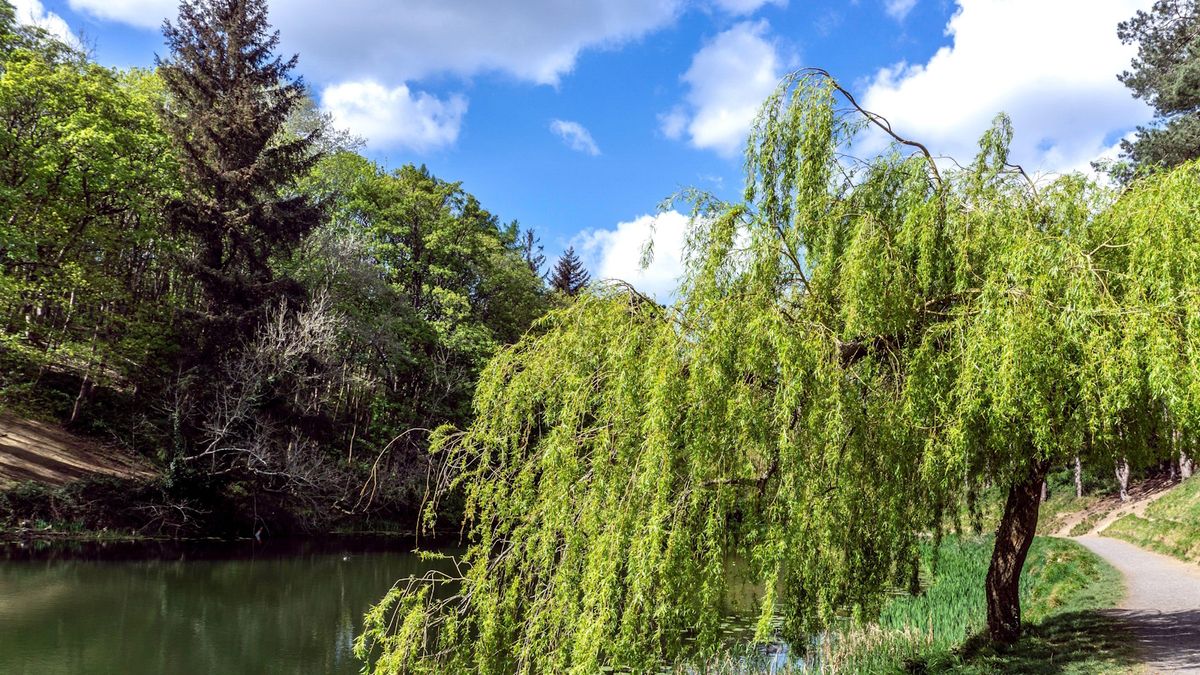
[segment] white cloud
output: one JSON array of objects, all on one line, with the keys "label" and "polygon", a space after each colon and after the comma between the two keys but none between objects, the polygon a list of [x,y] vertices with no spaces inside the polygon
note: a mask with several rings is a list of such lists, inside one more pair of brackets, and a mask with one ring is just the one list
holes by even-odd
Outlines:
[{"label": "white cloud", "polygon": [[[671,24],[683,9],[685,0],[526,0],[359,0],[332,4],[325,0],[291,0],[272,3],[271,21],[281,32],[283,50],[302,54],[301,70],[318,81],[357,81],[385,76],[390,82],[412,82],[437,73],[467,76],[488,72],[501,72],[539,84],[555,84],[572,70],[579,54],[588,49],[614,47]],[[176,16],[177,0],[68,0],[71,8],[97,17],[147,28],[156,28],[164,18]]]},{"label": "white cloud", "polygon": [[713,0],[713,4],[724,12],[734,15],[748,15],[752,14],[765,5],[772,4],[782,8],[787,6],[787,0]]},{"label": "white cloud", "polygon": [[[585,230],[576,237],[575,244],[596,280],[614,279],[627,282],[639,290],[661,301],[667,301],[676,290],[683,271],[683,253],[690,220],[685,214],[672,210],[656,215],[643,215],[631,221],[618,223],[614,229]],[[653,238],[653,257],[648,268],[641,268],[642,254],[646,244]]]},{"label": "white cloud", "polygon": [[[1151,0],[958,0],[960,7],[945,29],[953,44],[940,49],[925,65],[899,63],[877,72],[860,101],[868,109],[885,116],[899,134],[926,143],[935,154],[947,154],[963,162],[975,156],[977,140],[998,112],[1007,112],[1014,122],[1015,135],[1010,157],[1031,171],[1064,171],[1084,168],[1110,147],[1113,138],[1152,118],[1151,111],[1118,82],[1115,75],[1128,67],[1135,48],[1122,45],[1116,36],[1115,24],[1148,7]],[[868,151],[879,150],[884,141],[877,135],[865,143]]]},{"label": "white cloud", "polygon": [[550,130],[562,139],[567,146],[573,150],[594,156],[601,155],[600,150],[588,130],[577,122],[554,119],[550,125]]},{"label": "white cloud", "polygon": [[679,106],[667,113],[660,114],[658,117],[663,134],[669,139],[676,140],[682,138],[683,134],[687,127],[689,120],[689,116],[683,107]]},{"label": "white cloud", "polygon": [[371,80],[334,84],[324,90],[321,99],[322,107],[332,115],[337,126],[365,138],[375,147],[404,148],[420,152],[433,150],[453,144],[457,139],[467,107],[467,99],[457,94],[443,100],[424,92],[414,92],[405,85],[390,88]]},{"label": "white cloud", "polygon": [[884,0],[884,8],[888,16],[898,21],[903,21],[915,6],[918,0]]},{"label": "white cloud", "polygon": [[45,30],[50,34],[71,45],[77,45],[78,41],[64,20],[57,14],[47,11],[40,0],[9,0],[15,10],[15,17],[19,23],[37,26]]},{"label": "white cloud", "polygon": [[97,18],[116,21],[146,28],[158,28],[166,17],[175,17],[179,4],[177,0],[67,0],[71,9],[78,12],[85,12]]},{"label": "white cloud", "polygon": [[770,27],[765,20],[753,22],[742,22],[719,34],[695,54],[689,69],[682,78],[688,87],[685,108],[678,108],[660,117],[662,132],[670,138],[679,138],[686,129],[691,145],[698,148],[712,149],[726,156],[733,156],[742,149],[749,129],[762,102],[776,88],[785,66],[775,44],[765,37]]}]

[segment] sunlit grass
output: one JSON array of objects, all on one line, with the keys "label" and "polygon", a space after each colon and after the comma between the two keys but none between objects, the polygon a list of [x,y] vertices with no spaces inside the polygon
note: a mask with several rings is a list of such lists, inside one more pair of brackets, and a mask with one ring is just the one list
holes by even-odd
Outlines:
[{"label": "sunlit grass", "polygon": [[1145,517],[1130,514],[1118,519],[1101,534],[1122,539],[1139,546],[1191,562],[1200,562],[1200,480],[1193,478],[1185,482],[1146,508]]},{"label": "sunlit grass", "polygon": [[676,672],[734,673],[796,673],[800,672],[845,673],[947,672],[966,673],[1125,673],[1132,667],[1131,651],[1114,622],[1095,610],[1114,606],[1123,591],[1118,572],[1075,542],[1046,538],[1036,539],[1025,567],[1021,591],[1026,633],[1018,644],[1004,651],[990,647],[982,636],[986,612],[983,582],[992,549],[991,537],[947,538],[935,552],[932,544],[923,550],[923,592],[916,596],[900,595],[887,606],[875,625],[840,628],[832,640],[818,640],[802,662],[783,663],[784,659],[768,653],[755,660],[737,654],[710,662],[702,669]]}]

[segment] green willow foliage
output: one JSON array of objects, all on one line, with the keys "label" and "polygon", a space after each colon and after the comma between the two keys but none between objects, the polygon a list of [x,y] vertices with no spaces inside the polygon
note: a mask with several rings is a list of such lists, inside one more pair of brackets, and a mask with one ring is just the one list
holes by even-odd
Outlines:
[{"label": "green willow foliage", "polygon": [[545,318],[533,335],[495,357],[482,376],[475,398],[476,420],[465,432],[442,429],[433,447],[448,458],[446,488],[465,491],[470,547],[461,563],[462,579],[423,579],[399,586],[368,616],[359,651],[377,672],[594,672],[602,666],[645,670],[688,649],[715,647],[736,558],[763,590],[758,638],[796,638],[841,616],[864,620],[877,616],[887,591],[912,582],[920,536],[958,518],[984,483],[1007,488],[1079,454],[1096,461],[1161,454],[1168,429],[1195,429],[1200,391],[1200,295],[1200,166],[1190,164],[1117,195],[1070,175],[1037,187],[1006,160],[1012,128],[1002,115],[983,137],[976,161],[942,174],[925,153],[891,152],[862,163],[842,154],[868,122],[884,129],[886,121],[857,109],[822,72],[802,72],[790,77],[764,105],[748,143],[745,203],[724,204],[703,196],[695,199],[685,278],[673,307],[661,307],[620,284],[601,288]]}]

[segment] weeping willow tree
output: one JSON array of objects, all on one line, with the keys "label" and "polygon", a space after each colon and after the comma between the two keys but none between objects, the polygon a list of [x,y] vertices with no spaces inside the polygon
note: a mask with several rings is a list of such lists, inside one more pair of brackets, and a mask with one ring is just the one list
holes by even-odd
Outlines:
[{"label": "weeping willow tree", "polygon": [[[1165,453],[1167,430],[1195,427],[1200,396],[1200,228],[1200,169],[1194,163],[1115,195],[1072,175],[1039,186],[1006,160],[1012,129],[1002,115],[982,137],[979,156],[967,166],[940,169],[922,145],[902,138],[820,71],[803,71],[788,78],[762,108],[748,143],[745,202],[732,204],[695,197],[683,279],[674,305],[665,308],[619,283],[601,287],[545,319],[533,335],[498,355],[486,369],[475,396],[476,421],[466,430],[440,430],[435,446],[448,467],[439,488],[465,492],[469,548],[460,562],[461,578],[430,577],[399,586],[369,614],[359,648],[379,672],[594,672],[603,666],[644,670],[689,648],[716,646],[734,558],[763,589],[757,638],[798,638],[835,621],[872,619],[891,590],[915,584],[919,540],[967,514],[982,487],[999,487],[1007,496],[987,579],[987,631],[996,642],[1012,642],[1020,635],[1019,576],[1034,533],[1041,484],[1049,468],[1080,455],[1097,462]],[[862,162],[844,154],[868,126],[897,140],[888,153]]]}]

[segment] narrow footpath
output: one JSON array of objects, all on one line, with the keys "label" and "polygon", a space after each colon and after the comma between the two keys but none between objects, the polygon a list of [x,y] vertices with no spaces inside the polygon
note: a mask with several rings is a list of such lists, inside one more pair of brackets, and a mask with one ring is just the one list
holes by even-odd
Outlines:
[{"label": "narrow footpath", "polygon": [[1148,673],[1188,673],[1200,675],[1200,568],[1162,555],[1146,551],[1123,541],[1106,537],[1086,536],[1074,539],[1109,562],[1124,575],[1127,591],[1124,600],[1110,614],[1119,618],[1129,626],[1138,642]]}]

